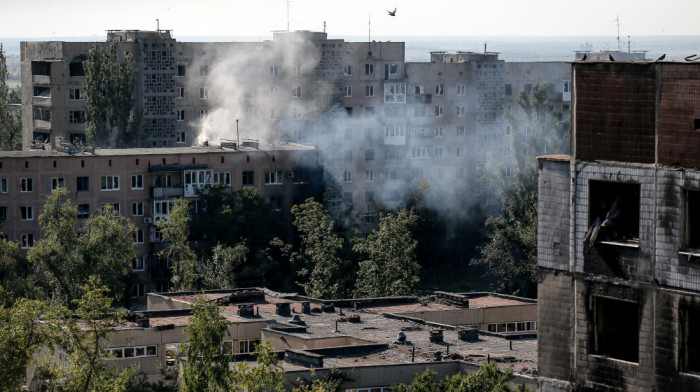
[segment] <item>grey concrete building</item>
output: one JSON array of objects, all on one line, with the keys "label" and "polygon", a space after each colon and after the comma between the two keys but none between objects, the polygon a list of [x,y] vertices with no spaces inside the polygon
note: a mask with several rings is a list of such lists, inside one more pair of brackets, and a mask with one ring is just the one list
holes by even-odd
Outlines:
[{"label": "grey concrete building", "polygon": [[[430,62],[406,62],[404,42],[347,42],[342,39],[329,39],[326,33],[305,31],[282,31],[273,33],[272,39],[260,42],[178,42],[168,30],[151,31],[109,31],[106,38],[118,40],[119,52],[129,52],[137,64],[136,108],[142,111],[146,147],[183,147],[200,144],[206,140],[217,145],[220,139],[254,139],[266,142],[302,142],[317,145],[326,174],[325,205],[337,217],[349,211],[354,220],[374,226],[379,209],[400,205],[421,180],[428,180],[443,199],[460,200],[486,189],[479,173],[490,162],[509,162],[509,128],[502,118],[505,110],[518,108],[514,100],[520,89],[539,81],[553,81],[552,99],[566,112],[568,69],[563,63],[516,63],[511,65],[498,58],[498,53],[432,52]],[[22,42],[23,132],[25,150],[33,145],[56,146],[57,137],[67,140],[84,140],[85,102],[82,64],[90,47],[104,42]],[[494,198],[486,208],[497,212],[498,204]],[[436,205],[455,205],[434,199]]]},{"label": "grey concrete building", "polygon": [[700,320],[700,282],[698,214],[700,204],[700,161],[696,152],[700,144],[700,102],[692,91],[700,82],[700,66],[693,62],[573,62],[573,135],[571,156],[546,156],[539,159],[539,188],[538,259],[539,271],[538,314],[540,391],[700,391],[700,354],[696,333]]}]

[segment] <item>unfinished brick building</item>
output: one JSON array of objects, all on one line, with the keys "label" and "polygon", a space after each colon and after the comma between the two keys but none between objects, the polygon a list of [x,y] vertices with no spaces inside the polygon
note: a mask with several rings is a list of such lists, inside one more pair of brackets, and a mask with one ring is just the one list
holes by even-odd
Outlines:
[{"label": "unfinished brick building", "polygon": [[700,63],[575,62],[572,71],[573,89],[572,156],[548,156],[539,158],[539,194],[538,259],[539,266],[538,355],[541,391],[700,391],[700,344],[697,332],[700,324],[700,153]]}]

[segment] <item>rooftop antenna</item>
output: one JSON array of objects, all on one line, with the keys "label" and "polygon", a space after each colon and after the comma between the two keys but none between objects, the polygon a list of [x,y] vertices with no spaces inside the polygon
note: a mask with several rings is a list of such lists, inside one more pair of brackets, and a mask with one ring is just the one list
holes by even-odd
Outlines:
[{"label": "rooftop antenna", "polygon": [[159,32],[160,31],[159,26],[159,19],[156,19],[157,23],[157,31]]},{"label": "rooftop antenna", "polygon": [[371,14],[368,14],[368,56],[370,56],[372,55],[371,48]]},{"label": "rooftop antenna", "polygon": [[484,45],[484,54],[488,53],[487,52],[487,43],[485,40]]},{"label": "rooftop antenna", "polygon": [[628,52],[631,53],[631,42],[630,35],[628,35]]},{"label": "rooftop antenna", "polygon": [[289,33],[290,29],[289,16],[290,0],[286,0],[287,20],[287,30]]},{"label": "rooftop antenna", "polygon": [[621,51],[620,40],[620,24],[619,15],[620,14],[616,15],[616,19],[612,22],[615,22],[617,26],[617,35],[618,51]]},{"label": "rooftop antenna", "polygon": [[236,130],[237,142],[237,146],[240,146],[239,126],[239,119],[236,119]]},{"label": "rooftop antenna", "polygon": [[323,24],[323,32],[326,33],[326,21],[324,21]]}]

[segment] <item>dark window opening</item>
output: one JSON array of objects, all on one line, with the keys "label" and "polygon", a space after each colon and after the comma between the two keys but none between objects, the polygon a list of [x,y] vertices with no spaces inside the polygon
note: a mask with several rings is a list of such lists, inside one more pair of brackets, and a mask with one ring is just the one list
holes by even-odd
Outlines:
[{"label": "dark window opening", "polygon": [[89,191],[89,177],[87,176],[80,176],[76,178],[76,181],[77,191]]},{"label": "dark window opening", "polygon": [[685,215],[684,220],[685,242],[684,247],[696,249],[700,248],[700,191],[685,190],[684,194],[685,198]]},{"label": "dark window opening", "polygon": [[32,75],[39,76],[50,76],[50,72],[51,64],[52,63],[48,62],[33,61],[31,64]]},{"label": "dark window opening", "polygon": [[178,65],[177,68],[177,76],[180,77],[184,77],[186,74],[186,69],[185,65]]},{"label": "dark window opening", "polygon": [[680,333],[679,352],[679,364],[681,372],[689,372],[700,373],[700,336],[697,329],[700,328],[700,305],[687,305],[681,305],[679,312],[679,329]]},{"label": "dark window opening", "polygon": [[597,296],[592,296],[593,308],[592,339],[592,353],[617,359],[633,362],[638,362],[639,346],[639,307],[638,303]]},{"label": "dark window opening", "polygon": [[243,171],[242,174],[242,185],[245,186],[250,186],[254,185],[254,172],[252,171]]},{"label": "dark window opening", "polygon": [[85,76],[85,74],[84,67],[82,62],[74,62],[70,63],[69,68],[70,76]]},{"label": "dark window opening", "polygon": [[700,130],[700,118],[695,118],[693,122],[694,131],[695,130]]},{"label": "dark window opening", "polygon": [[640,184],[599,181],[590,181],[589,216],[589,230],[584,240],[592,244],[598,241],[639,244]]},{"label": "dark window opening", "polygon": [[505,95],[507,96],[511,96],[512,94],[512,85],[510,84],[505,84]]}]

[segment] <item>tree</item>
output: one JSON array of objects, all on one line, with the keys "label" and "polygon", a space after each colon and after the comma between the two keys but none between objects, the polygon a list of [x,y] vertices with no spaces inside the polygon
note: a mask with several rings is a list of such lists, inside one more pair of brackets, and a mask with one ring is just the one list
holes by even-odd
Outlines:
[{"label": "tree", "polygon": [[82,288],[91,276],[97,276],[117,300],[123,299],[126,289],[126,280],[128,273],[128,267],[135,256],[133,234],[136,229],[125,217],[119,216],[109,205],[99,214],[90,218],[82,225],[77,224],[77,206],[68,198],[70,192],[65,188],[57,188],[49,195],[39,218],[39,223],[42,230],[42,237],[28,253],[28,259],[54,292],[55,297],[60,299],[70,306],[82,293]]},{"label": "tree", "polygon": [[412,295],[415,287],[419,280],[420,267],[415,259],[415,250],[418,243],[411,238],[410,227],[417,221],[414,212],[402,209],[395,213],[380,213],[379,231],[375,230],[365,238],[357,239],[352,250],[365,256],[365,260],[359,262],[359,270],[355,288],[355,297],[375,297]]},{"label": "tree", "polygon": [[341,273],[344,262],[338,255],[343,246],[343,239],[334,232],[334,222],[321,203],[316,202],[310,197],[304,204],[292,206],[292,212],[294,219],[293,224],[297,228],[301,241],[299,252],[294,254],[292,258],[302,266],[298,273],[300,279],[299,284],[307,295],[316,298],[328,299],[339,298],[343,291],[343,278]]},{"label": "tree", "polygon": [[9,74],[7,69],[6,60],[2,44],[0,42],[0,150],[20,150],[22,141],[21,138],[21,114],[16,116],[11,115],[9,109],[9,104],[12,97],[17,95],[11,93],[8,88],[6,82]]},{"label": "tree", "polygon": [[233,390],[233,375],[229,369],[229,363],[232,359],[232,353],[221,352],[224,335],[228,333],[229,322],[220,314],[218,306],[215,301],[208,302],[204,296],[200,295],[192,305],[193,316],[189,319],[186,331],[187,337],[186,344],[181,346],[183,353],[187,356],[182,375],[182,392],[204,392]]},{"label": "tree", "polygon": [[21,298],[36,299],[40,298],[41,292],[37,286],[33,273],[28,262],[21,254],[20,248],[18,243],[5,239],[0,231],[0,307],[8,307]]},{"label": "tree", "polygon": [[[512,132],[511,140],[513,159],[516,164],[512,180],[508,180],[503,174],[500,178],[502,201],[502,215],[490,217],[486,220],[485,229],[488,235],[488,242],[480,249],[481,255],[472,262],[487,266],[489,274],[493,279],[495,289],[502,292],[531,296],[536,296],[537,214],[537,181],[536,156],[543,154],[569,153],[569,120],[559,121],[548,98],[549,94],[549,84],[536,84],[529,90],[520,91],[518,103],[524,113],[529,133]],[[510,115],[509,119],[512,129],[521,129],[520,120]]]},{"label": "tree", "polygon": [[0,380],[0,392],[20,391],[24,382],[26,368],[32,361],[35,354],[49,342],[49,338],[54,327],[47,323],[40,322],[48,310],[47,304],[39,301],[24,299],[20,299],[11,307],[0,306],[0,365]]},{"label": "tree", "polygon": [[167,249],[160,252],[158,256],[167,258],[171,262],[173,275],[172,280],[175,291],[192,290],[196,288],[198,279],[196,261],[196,255],[189,245],[189,240],[190,230],[189,226],[190,216],[190,205],[188,201],[182,198],[176,199],[167,219],[158,220],[158,227],[161,231],[163,240],[169,242]]},{"label": "tree", "polygon": [[289,275],[289,259],[270,257],[274,256],[269,251],[271,242],[284,234],[284,226],[280,213],[274,210],[255,187],[245,187],[235,192],[230,192],[221,185],[208,185],[198,190],[200,213],[194,215],[191,228],[197,239],[202,240],[201,244],[212,243],[234,248],[243,241],[248,249],[245,263],[237,264],[235,271],[237,279],[248,279],[263,280],[263,284],[272,288],[281,286],[283,281]]},{"label": "tree", "polygon": [[250,368],[246,362],[238,362],[236,366],[234,378],[239,389],[248,392],[280,392],[284,391],[283,382],[284,369],[279,365],[279,361],[274,351],[271,343],[268,338],[265,343],[256,345],[253,355],[256,357],[256,366]]},{"label": "tree", "polygon": [[88,52],[88,59],[84,63],[86,83],[85,87],[87,112],[86,133],[89,145],[96,147],[113,146],[112,137],[118,147],[124,147],[137,146],[140,138],[140,111],[134,111],[131,125],[130,119],[134,105],[134,94],[136,66],[131,53],[123,54],[121,62],[117,49],[118,45],[116,39],[107,43],[107,47],[103,49],[101,45],[93,45]]},{"label": "tree", "polygon": [[201,288],[206,290],[215,289],[234,288],[236,284],[235,279],[235,271],[236,267],[245,263],[247,259],[248,248],[246,246],[245,242],[241,242],[234,247],[230,247],[220,244],[213,248],[211,259],[206,262],[201,264],[198,268],[201,281]]},{"label": "tree", "polygon": [[[73,301],[74,312],[64,307],[59,307],[57,321],[61,324],[61,328],[57,328],[53,342],[64,351],[65,362],[57,362],[51,357],[44,360],[37,369],[35,377],[49,385],[48,391],[110,391],[117,392],[126,391],[126,387],[136,372],[136,367],[120,368],[106,365],[106,360],[112,356],[110,352],[103,348],[100,343],[108,339],[108,333],[123,319],[123,313],[113,309],[108,287],[101,285],[99,278],[92,276],[86,283],[80,287],[81,295]],[[52,351],[54,346],[50,346]]]},{"label": "tree", "polygon": [[392,392],[510,392],[514,391],[523,392],[532,392],[532,390],[522,383],[515,388],[510,385],[510,381],[513,377],[513,373],[512,369],[501,370],[495,363],[485,363],[477,371],[469,374],[458,373],[447,377],[441,381],[437,381],[437,373],[429,369],[422,373],[415,376],[410,385],[401,384],[392,386]]}]

